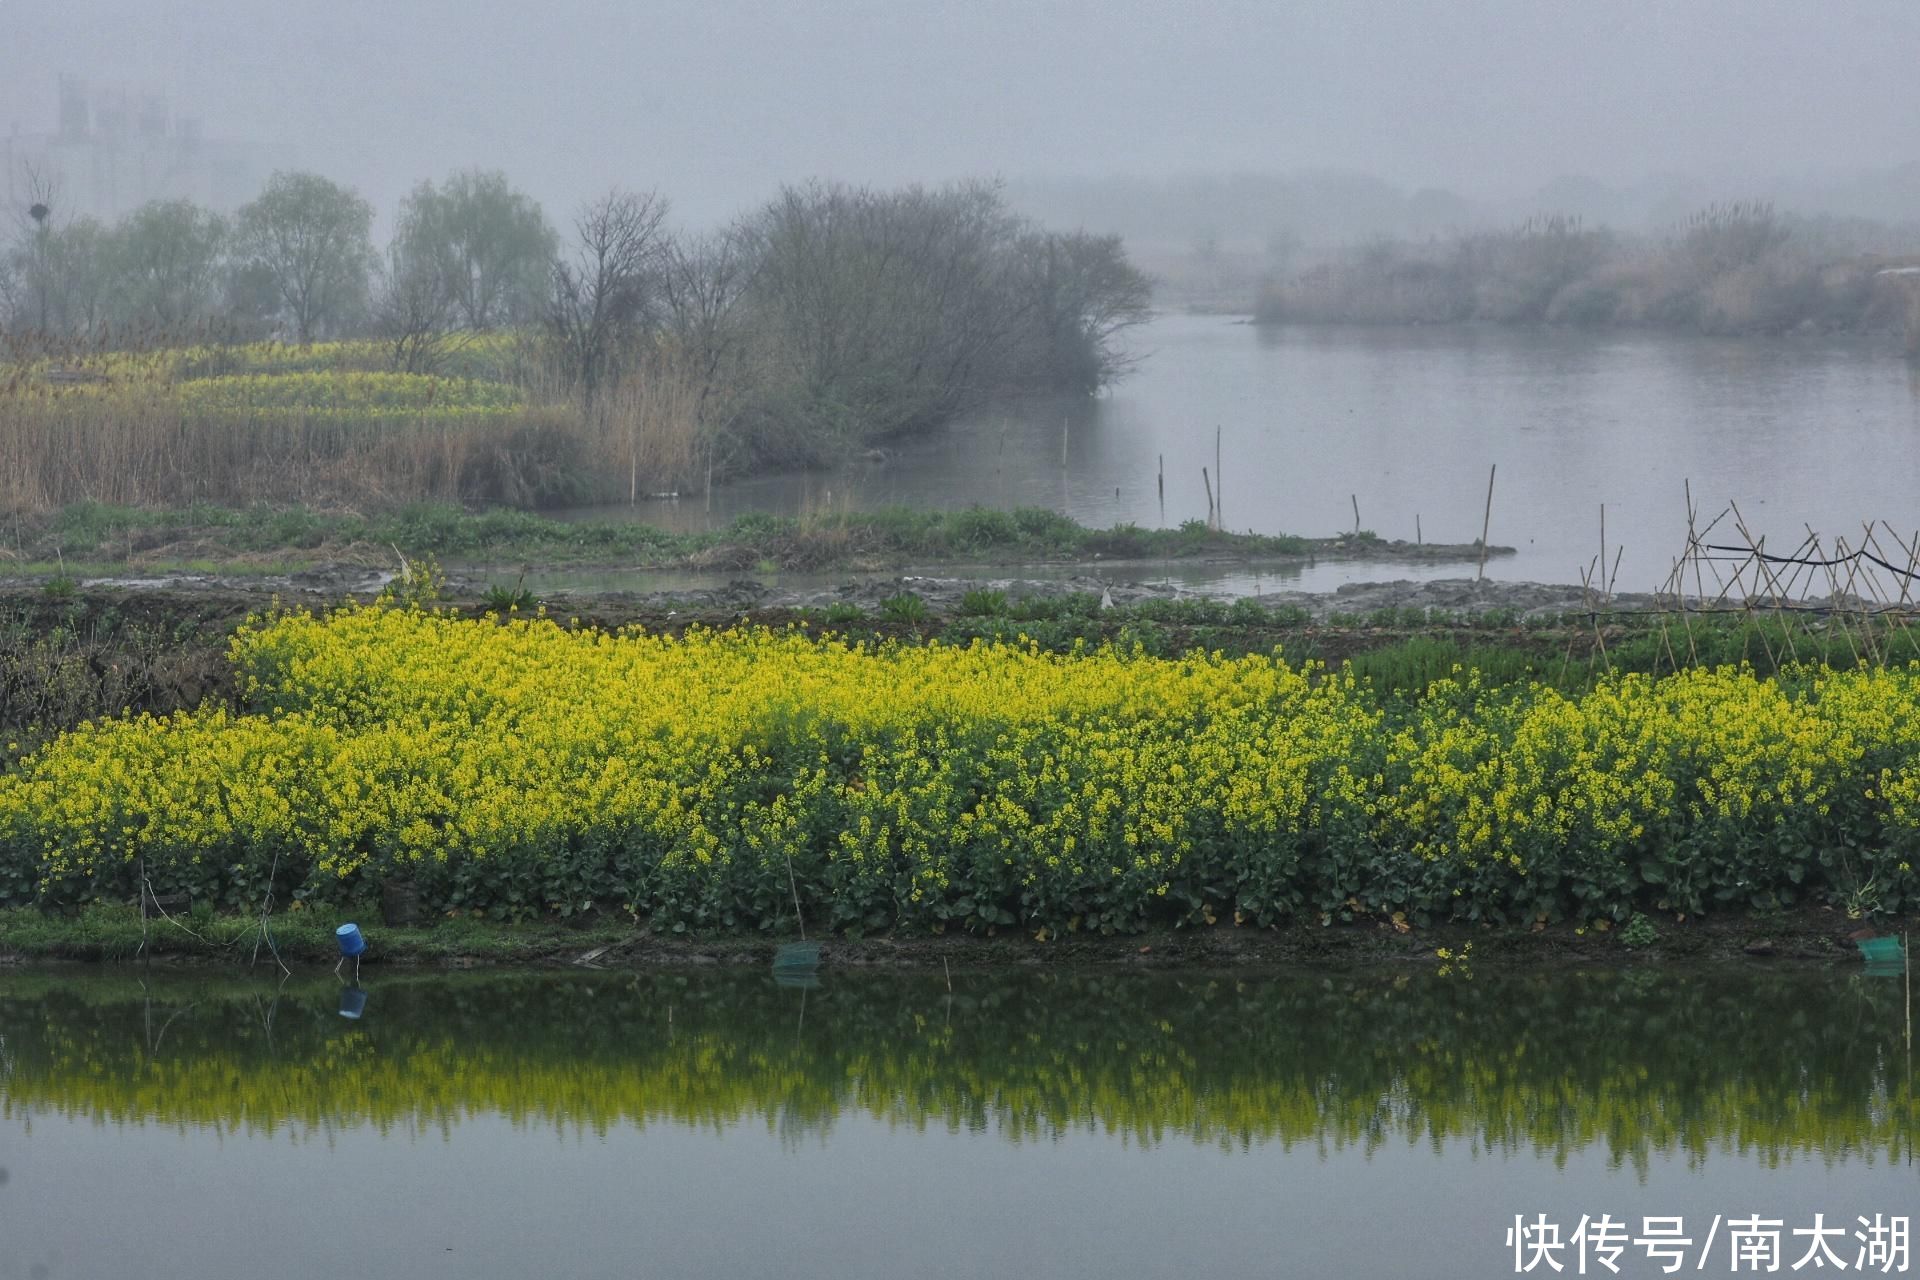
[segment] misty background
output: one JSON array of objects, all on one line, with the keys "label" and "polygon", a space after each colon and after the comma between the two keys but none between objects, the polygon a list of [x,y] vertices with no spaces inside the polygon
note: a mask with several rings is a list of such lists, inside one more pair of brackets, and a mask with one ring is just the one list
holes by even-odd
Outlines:
[{"label": "misty background", "polygon": [[1015,208],[1053,225],[1121,232],[1146,266],[1202,251],[1268,256],[1377,236],[1418,236],[1511,222],[1544,209],[1628,229],[1665,227],[1713,200],[1768,199],[1785,212],[1822,212],[1898,224],[1920,217],[1920,111],[1912,110],[1920,12],[1904,0],[1705,0],[1572,6],[1525,0],[1358,0],[1338,6],[1212,3],[655,2],[286,4],[80,0],[57,5],[0,2],[0,120],[12,164],[54,156],[81,211],[111,218],[156,195],[186,195],[227,210],[252,197],[273,169],[307,168],[358,188],[386,219],[412,184],[472,166],[502,169],[558,219],[615,183],[667,193],[680,225],[716,225],[788,183],[815,177],[880,186],[998,176]]}]

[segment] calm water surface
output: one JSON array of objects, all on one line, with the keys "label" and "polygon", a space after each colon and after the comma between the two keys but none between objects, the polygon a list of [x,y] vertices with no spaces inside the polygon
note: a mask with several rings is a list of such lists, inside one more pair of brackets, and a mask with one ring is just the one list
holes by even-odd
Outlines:
[{"label": "calm water surface", "polygon": [[[717,490],[711,514],[701,499],[641,504],[639,518],[693,529],[749,511],[800,512],[898,503],[935,507],[1035,505],[1062,510],[1091,525],[1177,523],[1207,515],[1201,466],[1214,467],[1216,427],[1221,431],[1225,522],[1232,528],[1323,536],[1353,528],[1356,498],[1362,525],[1386,537],[1432,541],[1469,542],[1481,532],[1489,466],[1498,463],[1490,538],[1522,553],[1489,566],[1490,575],[1571,583],[1600,553],[1600,505],[1606,504],[1608,560],[1621,546],[1620,589],[1652,590],[1685,545],[1684,479],[1709,516],[1733,499],[1771,547],[1799,542],[1808,523],[1827,537],[1856,535],[1863,521],[1886,520],[1909,535],[1920,522],[1920,369],[1894,351],[1860,341],[1811,338],[1720,340],[1667,335],[1472,328],[1266,328],[1223,317],[1163,315],[1133,336],[1143,360],[1133,375],[1095,403],[1027,405],[980,415],[902,447],[889,462],[829,473],[769,477]],[[1458,566],[1319,565],[1287,586],[1324,591],[1344,581],[1462,574]],[[1162,457],[1167,472],[1164,517],[1155,479]]]},{"label": "calm water surface", "polygon": [[[0,1277],[985,1276],[1473,1276],[1512,1274],[1504,1233],[1514,1214],[1545,1214],[1571,1232],[1581,1215],[1683,1215],[1700,1241],[1715,1215],[1779,1217],[1791,1227],[1915,1210],[1910,1073],[1900,981],[1756,967],[1725,971],[1159,975],[1044,972],[887,975],[826,972],[816,989],[781,987],[762,971],[387,976],[370,970],[357,996],[328,981],[15,973],[0,980]],[[1637,1250],[1621,1258],[1622,1275],[1659,1273]],[[1728,1269],[1723,1243],[1704,1271]]]}]

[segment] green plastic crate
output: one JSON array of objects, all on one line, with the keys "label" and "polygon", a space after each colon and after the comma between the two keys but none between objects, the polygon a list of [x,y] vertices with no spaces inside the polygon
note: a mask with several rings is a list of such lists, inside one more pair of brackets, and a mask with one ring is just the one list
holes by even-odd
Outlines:
[{"label": "green plastic crate", "polygon": [[1871,965],[1900,965],[1905,959],[1900,939],[1893,937],[1876,937],[1857,941],[1857,944],[1866,962]]}]

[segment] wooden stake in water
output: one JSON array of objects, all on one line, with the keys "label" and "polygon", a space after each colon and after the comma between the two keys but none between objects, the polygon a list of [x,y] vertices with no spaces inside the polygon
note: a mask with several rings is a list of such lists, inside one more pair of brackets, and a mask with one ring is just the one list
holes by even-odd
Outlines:
[{"label": "wooden stake in water", "polygon": [[1483,579],[1490,527],[1490,515],[1495,476],[1497,472],[1497,464],[1493,464],[1490,471],[1485,511],[1483,518],[1483,531],[1480,543],[1480,554],[1478,571],[1476,576],[1477,580]]},{"label": "wooden stake in water", "polygon": [[797,890],[797,883],[794,873],[790,853],[784,854],[789,877],[790,887],[796,911],[796,921],[802,942],[807,941],[804,926],[804,918]]},{"label": "wooden stake in water", "polygon": [[[274,902],[273,883],[277,875],[277,866],[280,854],[276,848],[271,865],[268,879],[261,903],[258,925],[258,934],[255,940],[250,969],[257,959],[260,942],[265,941],[274,960],[287,975],[291,973],[281,957],[268,927],[268,919]],[[356,980],[358,970],[359,958],[356,954]]]}]

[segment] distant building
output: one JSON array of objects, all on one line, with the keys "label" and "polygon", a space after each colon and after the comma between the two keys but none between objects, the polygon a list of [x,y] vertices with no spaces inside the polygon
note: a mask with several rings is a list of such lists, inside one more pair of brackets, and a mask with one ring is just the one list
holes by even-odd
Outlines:
[{"label": "distant building", "polygon": [[1,143],[6,197],[10,208],[24,198],[29,167],[56,182],[65,215],[88,214],[112,220],[150,200],[185,198],[219,210],[230,210],[258,195],[272,167],[268,149],[256,143],[207,139],[198,120],[174,114],[163,96],[149,92],[135,96],[118,89],[92,91],[77,76],[61,75],[58,84],[57,126],[51,133],[24,133],[16,123]]}]

